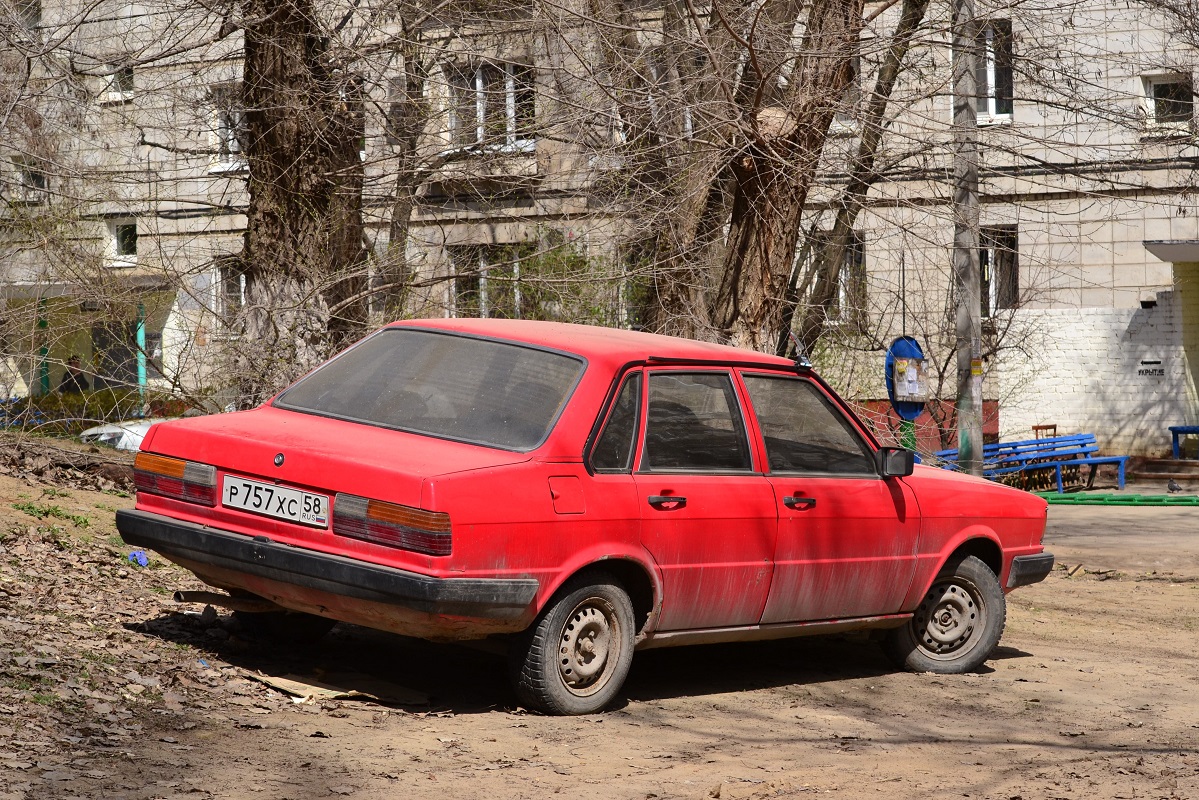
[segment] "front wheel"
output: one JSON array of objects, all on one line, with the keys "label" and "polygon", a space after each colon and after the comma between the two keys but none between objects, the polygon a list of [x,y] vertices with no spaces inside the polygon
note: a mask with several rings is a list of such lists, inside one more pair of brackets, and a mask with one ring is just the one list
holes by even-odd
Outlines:
[{"label": "front wheel", "polygon": [[631,665],[634,640],[634,617],[632,604],[626,592],[613,577],[605,573],[593,573],[572,580],[565,585],[532,627],[515,641],[512,657],[512,673],[516,691],[522,702],[545,713],[563,715],[589,714],[602,710],[621,688]]},{"label": "front wheel", "polygon": [[884,647],[888,655],[897,665],[913,671],[943,674],[960,674],[977,668],[990,656],[1000,640],[1006,622],[1006,602],[996,575],[977,557],[967,556],[948,562],[934,581],[909,623],[888,632]]}]

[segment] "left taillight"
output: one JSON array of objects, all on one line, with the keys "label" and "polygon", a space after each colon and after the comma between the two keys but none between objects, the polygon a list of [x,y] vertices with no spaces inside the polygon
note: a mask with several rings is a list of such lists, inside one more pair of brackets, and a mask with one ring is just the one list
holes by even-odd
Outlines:
[{"label": "left taillight", "polygon": [[211,507],[216,505],[216,471],[214,466],[142,452],[135,457],[134,470],[135,485],[138,491],[158,495]]},{"label": "left taillight", "polygon": [[446,556],[451,554],[452,540],[449,514],[428,511],[371,499],[340,493],[335,496],[333,511],[333,533],[434,556]]}]

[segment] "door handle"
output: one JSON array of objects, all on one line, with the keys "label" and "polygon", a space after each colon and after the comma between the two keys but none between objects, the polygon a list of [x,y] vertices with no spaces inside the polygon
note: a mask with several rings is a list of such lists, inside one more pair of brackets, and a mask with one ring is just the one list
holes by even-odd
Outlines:
[{"label": "door handle", "polygon": [[683,496],[672,496],[652,495],[647,498],[648,503],[652,506],[657,507],[673,504],[673,508],[682,508],[687,503],[687,498]]},{"label": "door handle", "polygon": [[815,507],[817,500],[813,497],[801,497],[787,496],[783,498],[783,504],[788,507],[793,509],[799,506],[805,506],[809,508]]}]

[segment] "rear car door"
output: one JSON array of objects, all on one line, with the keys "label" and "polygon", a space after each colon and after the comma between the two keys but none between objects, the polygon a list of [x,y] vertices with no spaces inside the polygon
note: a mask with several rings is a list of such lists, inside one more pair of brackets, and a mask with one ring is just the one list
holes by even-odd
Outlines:
[{"label": "rear car door", "polygon": [[807,378],[747,373],[742,375],[762,438],[779,521],[774,574],[761,623],[838,619],[898,613],[915,571],[921,518],[914,494],[899,478],[882,479],[877,472],[872,450],[850,420],[819,385]]},{"label": "rear car door", "polygon": [[755,467],[749,438],[732,374],[726,370],[646,370],[645,427],[634,477],[641,506],[642,540],[662,572],[663,601],[658,630],[684,630],[756,624],[764,607],[770,583],[777,525],[774,494],[770,484]]}]

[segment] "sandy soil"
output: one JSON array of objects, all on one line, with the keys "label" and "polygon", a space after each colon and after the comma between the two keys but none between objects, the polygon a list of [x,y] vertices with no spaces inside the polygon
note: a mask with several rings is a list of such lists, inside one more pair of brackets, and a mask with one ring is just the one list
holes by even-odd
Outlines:
[{"label": "sandy soil", "polygon": [[[638,653],[622,703],[604,715],[563,719],[528,714],[514,704],[500,657],[468,648],[430,645],[341,626],[316,648],[289,651],[256,646],[227,615],[172,604],[168,591],[199,585],[152,554],[144,569],[128,561],[128,549],[113,536],[112,510],[132,501],[112,493],[57,489],[0,475],[0,800],[55,798],[461,798],[538,798],[555,794],[612,798],[781,798],[826,794],[849,798],[1199,798],[1199,511],[1181,509],[1053,507],[1047,543],[1063,566],[1045,582],[1010,594],[1007,632],[997,656],[981,672],[953,678],[895,672],[866,638],[846,637]],[[285,675],[333,687],[290,696],[260,680]],[[333,698],[340,689],[389,700]]]}]

